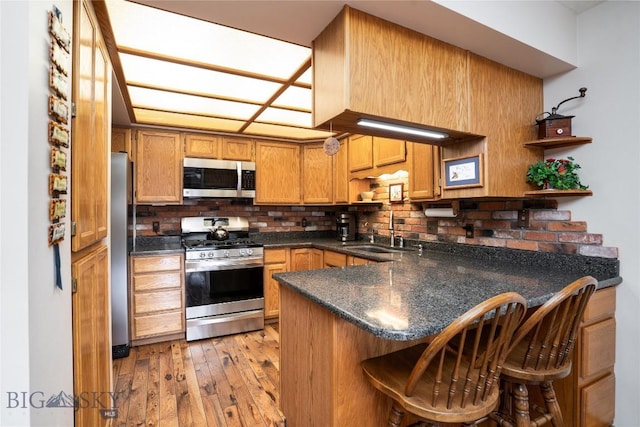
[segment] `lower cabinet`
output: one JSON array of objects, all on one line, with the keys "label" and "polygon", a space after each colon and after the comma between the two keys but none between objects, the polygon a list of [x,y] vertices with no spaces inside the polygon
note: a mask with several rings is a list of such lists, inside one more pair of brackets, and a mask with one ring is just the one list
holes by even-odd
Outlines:
[{"label": "lower cabinet", "polygon": [[131,337],[132,345],[137,345],[177,338],[184,335],[185,327],[184,283],[184,256],[180,254],[170,254],[172,255],[131,256]]},{"label": "lower cabinet", "polygon": [[265,321],[270,321],[277,320],[279,313],[279,283],[271,275],[288,271],[288,262],[289,248],[278,248],[276,249],[264,249],[264,274],[263,278],[264,286],[264,311]]},{"label": "lower cabinet", "polygon": [[328,250],[324,250],[324,268],[339,267],[343,267],[347,265],[347,255],[345,254]]},{"label": "lower cabinet", "polygon": [[611,287],[597,291],[592,297],[587,307],[574,350],[573,366],[571,374],[567,378],[553,382],[561,407],[565,426],[607,427],[612,425],[614,419],[615,397],[615,378],[614,373],[616,328],[615,315],[616,287]]}]

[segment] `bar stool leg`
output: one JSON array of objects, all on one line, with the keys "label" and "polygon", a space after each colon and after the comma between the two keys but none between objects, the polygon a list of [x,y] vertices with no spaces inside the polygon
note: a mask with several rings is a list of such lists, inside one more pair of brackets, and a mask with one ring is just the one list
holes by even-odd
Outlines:
[{"label": "bar stool leg", "polygon": [[542,392],[543,397],[545,401],[546,412],[552,415],[551,423],[553,427],[564,427],[564,423],[562,415],[556,396],[553,386],[551,381],[546,381],[540,384]]},{"label": "bar stool leg", "polygon": [[400,425],[404,416],[404,411],[395,401],[392,407],[388,418],[388,422],[387,427],[400,427]]},{"label": "bar stool leg", "polygon": [[525,384],[517,383],[512,385],[513,408],[516,427],[530,427],[530,416],[529,407],[528,390]]}]

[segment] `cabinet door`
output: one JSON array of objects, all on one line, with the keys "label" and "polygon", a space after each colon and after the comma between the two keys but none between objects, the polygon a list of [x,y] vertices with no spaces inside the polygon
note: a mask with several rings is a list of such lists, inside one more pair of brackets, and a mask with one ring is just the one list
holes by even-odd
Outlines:
[{"label": "cabinet door", "polygon": [[300,146],[298,144],[258,141],[256,145],[256,192],[255,203],[274,204],[298,204],[301,200]]},{"label": "cabinet door", "polygon": [[375,166],[379,167],[392,164],[399,163],[406,161],[406,141],[387,138],[377,137],[373,137]]},{"label": "cabinet door", "polygon": [[343,267],[347,265],[347,255],[341,253],[325,250],[324,253],[324,265],[326,268],[333,267]]},{"label": "cabinet door", "polygon": [[83,2],[77,13],[77,36],[74,40],[74,76],[78,76],[73,83],[73,100],[76,106],[76,115],[73,121],[72,143],[73,157],[71,177],[71,218],[75,225],[76,233],[72,238],[72,251],[78,251],[99,241],[107,236],[107,181],[109,148],[107,120],[110,113],[110,88],[111,68],[105,48],[101,42],[93,12]]},{"label": "cabinet door", "polygon": [[349,182],[348,175],[349,173],[348,160],[347,143],[343,139],[340,143],[340,149],[333,157],[333,180],[334,188],[333,187],[334,204],[349,203]]},{"label": "cabinet door", "polygon": [[291,249],[290,254],[290,271],[302,271],[311,269],[311,249],[307,248],[300,248],[296,249]]},{"label": "cabinet door", "polygon": [[323,145],[314,144],[312,145],[305,145],[303,148],[302,173],[303,177],[303,202],[313,204],[328,204],[332,202],[333,198],[332,192],[333,188],[332,157],[324,153]]},{"label": "cabinet door", "polygon": [[150,131],[139,131],[136,143],[135,182],[135,194],[136,202],[141,204],[150,203],[177,204],[182,203],[182,180],[183,176],[182,155],[182,146],[179,133]]},{"label": "cabinet door", "polygon": [[428,199],[432,199],[440,194],[437,178],[436,170],[439,170],[439,163],[436,155],[438,148],[435,146],[419,143],[409,143],[409,160],[410,164],[409,177],[409,198],[413,200]]},{"label": "cabinet door", "polygon": [[240,138],[234,138],[224,137],[222,140],[221,155],[222,159],[226,160],[249,161],[254,161],[254,142],[252,139]]},{"label": "cabinet door", "polygon": [[131,129],[128,128],[112,127],[111,132],[111,152],[126,152],[130,161],[133,161],[133,155],[131,143]]},{"label": "cabinet door", "polygon": [[276,263],[274,264],[265,264],[264,269],[264,293],[265,301],[264,314],[265,318],[271,318],[278,317],[279,313],[279,284],[272,276],[273,274],[278,273],[287,272],[286,263]]},{"label": "cabinet door", "polygon": [[[101,391],[105,392],[111,390],[111,356],[108,264],[108,248],[103,245],[71,264],[72,276],[76,284],[76,289],[72,294],[72,331],[73,337],[74,391],[78,393],[89,391]],[[107,396],[99,399],[101,404],[80,408],[74,412],[76,426],[105,426],[105,421],[98,410],[102,407],[110,408],[112,403]]]},{"label": "cabinet door", "polygon": [[363,135],[354,135],[349,138],[349,168],[350,172],[360,171],[373,168],[373,139],[371,136]]},{"label": "cabinet door", "polygon": [[185,138],[185,156],[187,157],[208,158],[215,159],[219,158],[220,150],[220,140],[219,136],[207,135],[188,134]]},{"label": "cabinet door", "polygon": [[320,249],[315,249],[315,248],[311,250],[311,269],[320,269],[324,268],[324,251]]}]

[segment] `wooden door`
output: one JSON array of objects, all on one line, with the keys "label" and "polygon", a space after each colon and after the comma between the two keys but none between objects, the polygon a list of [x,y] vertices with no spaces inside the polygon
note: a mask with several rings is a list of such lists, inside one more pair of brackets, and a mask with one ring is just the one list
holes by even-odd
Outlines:
[{"label": "wooden door", "polygon": [[375,158],[375,166],[378,167],[404,162],[406,159],[406,143],[402,140],[378,137],[373,137]]},{"label": "wooden door", "polygon": [[185,156],[187,157],[208,158],[215,159],[219,158],[220,150],[220,137],[212,135],[189,134],[185,136]]},{"label": "wooden door", "polygon": [[340,143],[340,149],[333,157],[333,181],[334,185],[333,192],[334,199],[333,200],[335,204],[349,203],[349,181],[348,176],[349,172],[348,159],[348,145],[344,139]]},{"label": "wooden door", "polygon": [[[78,407],[75,413],[75,427],[105,426],[107,421],[99,411],[115,407],[107,392],[111,391],[111,359],[109,297],[108,260],[108,247],[103,245],[72,263],[72,275],[75,289],[72,294],[72,316],[74,364],[74,394],[77,398]],[[94,393],[105,393],[97,400],[93,399]]]},{"label": "wooden door", "polygon": [[333,200],[333,182],[332,157],[325,153],[322,144],[313,144],[303,146],[302,170],[303,182],[303,203],[316,204],[330,204]]},{"label": "wooden door", "polygon": [[409,161],[410,165],[409,174],[409,198],[412,200],[433,199],[440,194],[437,178],[439,169],[439,160],[437,156],[438,148],[435,146],[419,143],[409,143]]},{"label": "wooden door", "polygon": [[221,157],[225,160],[252,161],[254,160],[254,142],[252,139],[242,138],[236,138],[224,137],[222,140],[221,153],[222,151]]},{"label": "wooden door", "polygon": [[290,271],[302,271],[311,269],[311,249],[307,248],[299,248],[295,249],[290,249]]},{"label": "wooden door", "polygon": [[321,249],[315,249],[315,248],[311,250],[311,269],[320,269],[324,268],[324,251]]},{"label": "wooden door", "polygon": [[71,179],[71,219],[75,226],[75,233],[72,237],[72,250],[75,252],[94,244],[107,236],[107,165],[109,149],[108,138],[108,121],[110,106],[110,86],[111,68],[106,52],[99,35],[93,11],[85,2],[76,3],[76,26],[74,42],[73,69],[74,78],[73,83],[73,100],[76,106],[76,115],[72,122],[72,139],[71,148],[73,157]]},{"label": "wooden door", "polygon": [[265,141],[256,141],[256,192],[255,203],[276,204],[299,204],[301,200],[300,146],[296,144]]},{"label": "wooden door", "polygon": [[365,170],[373,168],[373,139],[371,136],[363,135],[354,135],[349,138],[349,148],[348,152],[349,160],[349,168],[350,172]]},{"label": "wooden door", "polygon": [[182,202],[183,157],[182,152],[182,145],[179,133],[169,132],[163,132],[143,130],[139,131],[136,143],[135,182],[136,203],[153,203],[178,204]]}]

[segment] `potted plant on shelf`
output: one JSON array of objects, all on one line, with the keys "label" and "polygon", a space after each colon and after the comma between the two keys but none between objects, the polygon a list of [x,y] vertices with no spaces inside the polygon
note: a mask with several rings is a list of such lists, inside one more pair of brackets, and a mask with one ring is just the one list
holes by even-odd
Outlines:
[{"label": "potted plant on shelf", "polygon": [[527,174],[527,182],[532,182],[544,189],[565,190],[586,190],[588,186],[581,184],[577,171],[581,166],[574,162],[574,158],[569,157],[566,159],[561,159],[549,158],[543,161],[539,161],[529,166]]}]

